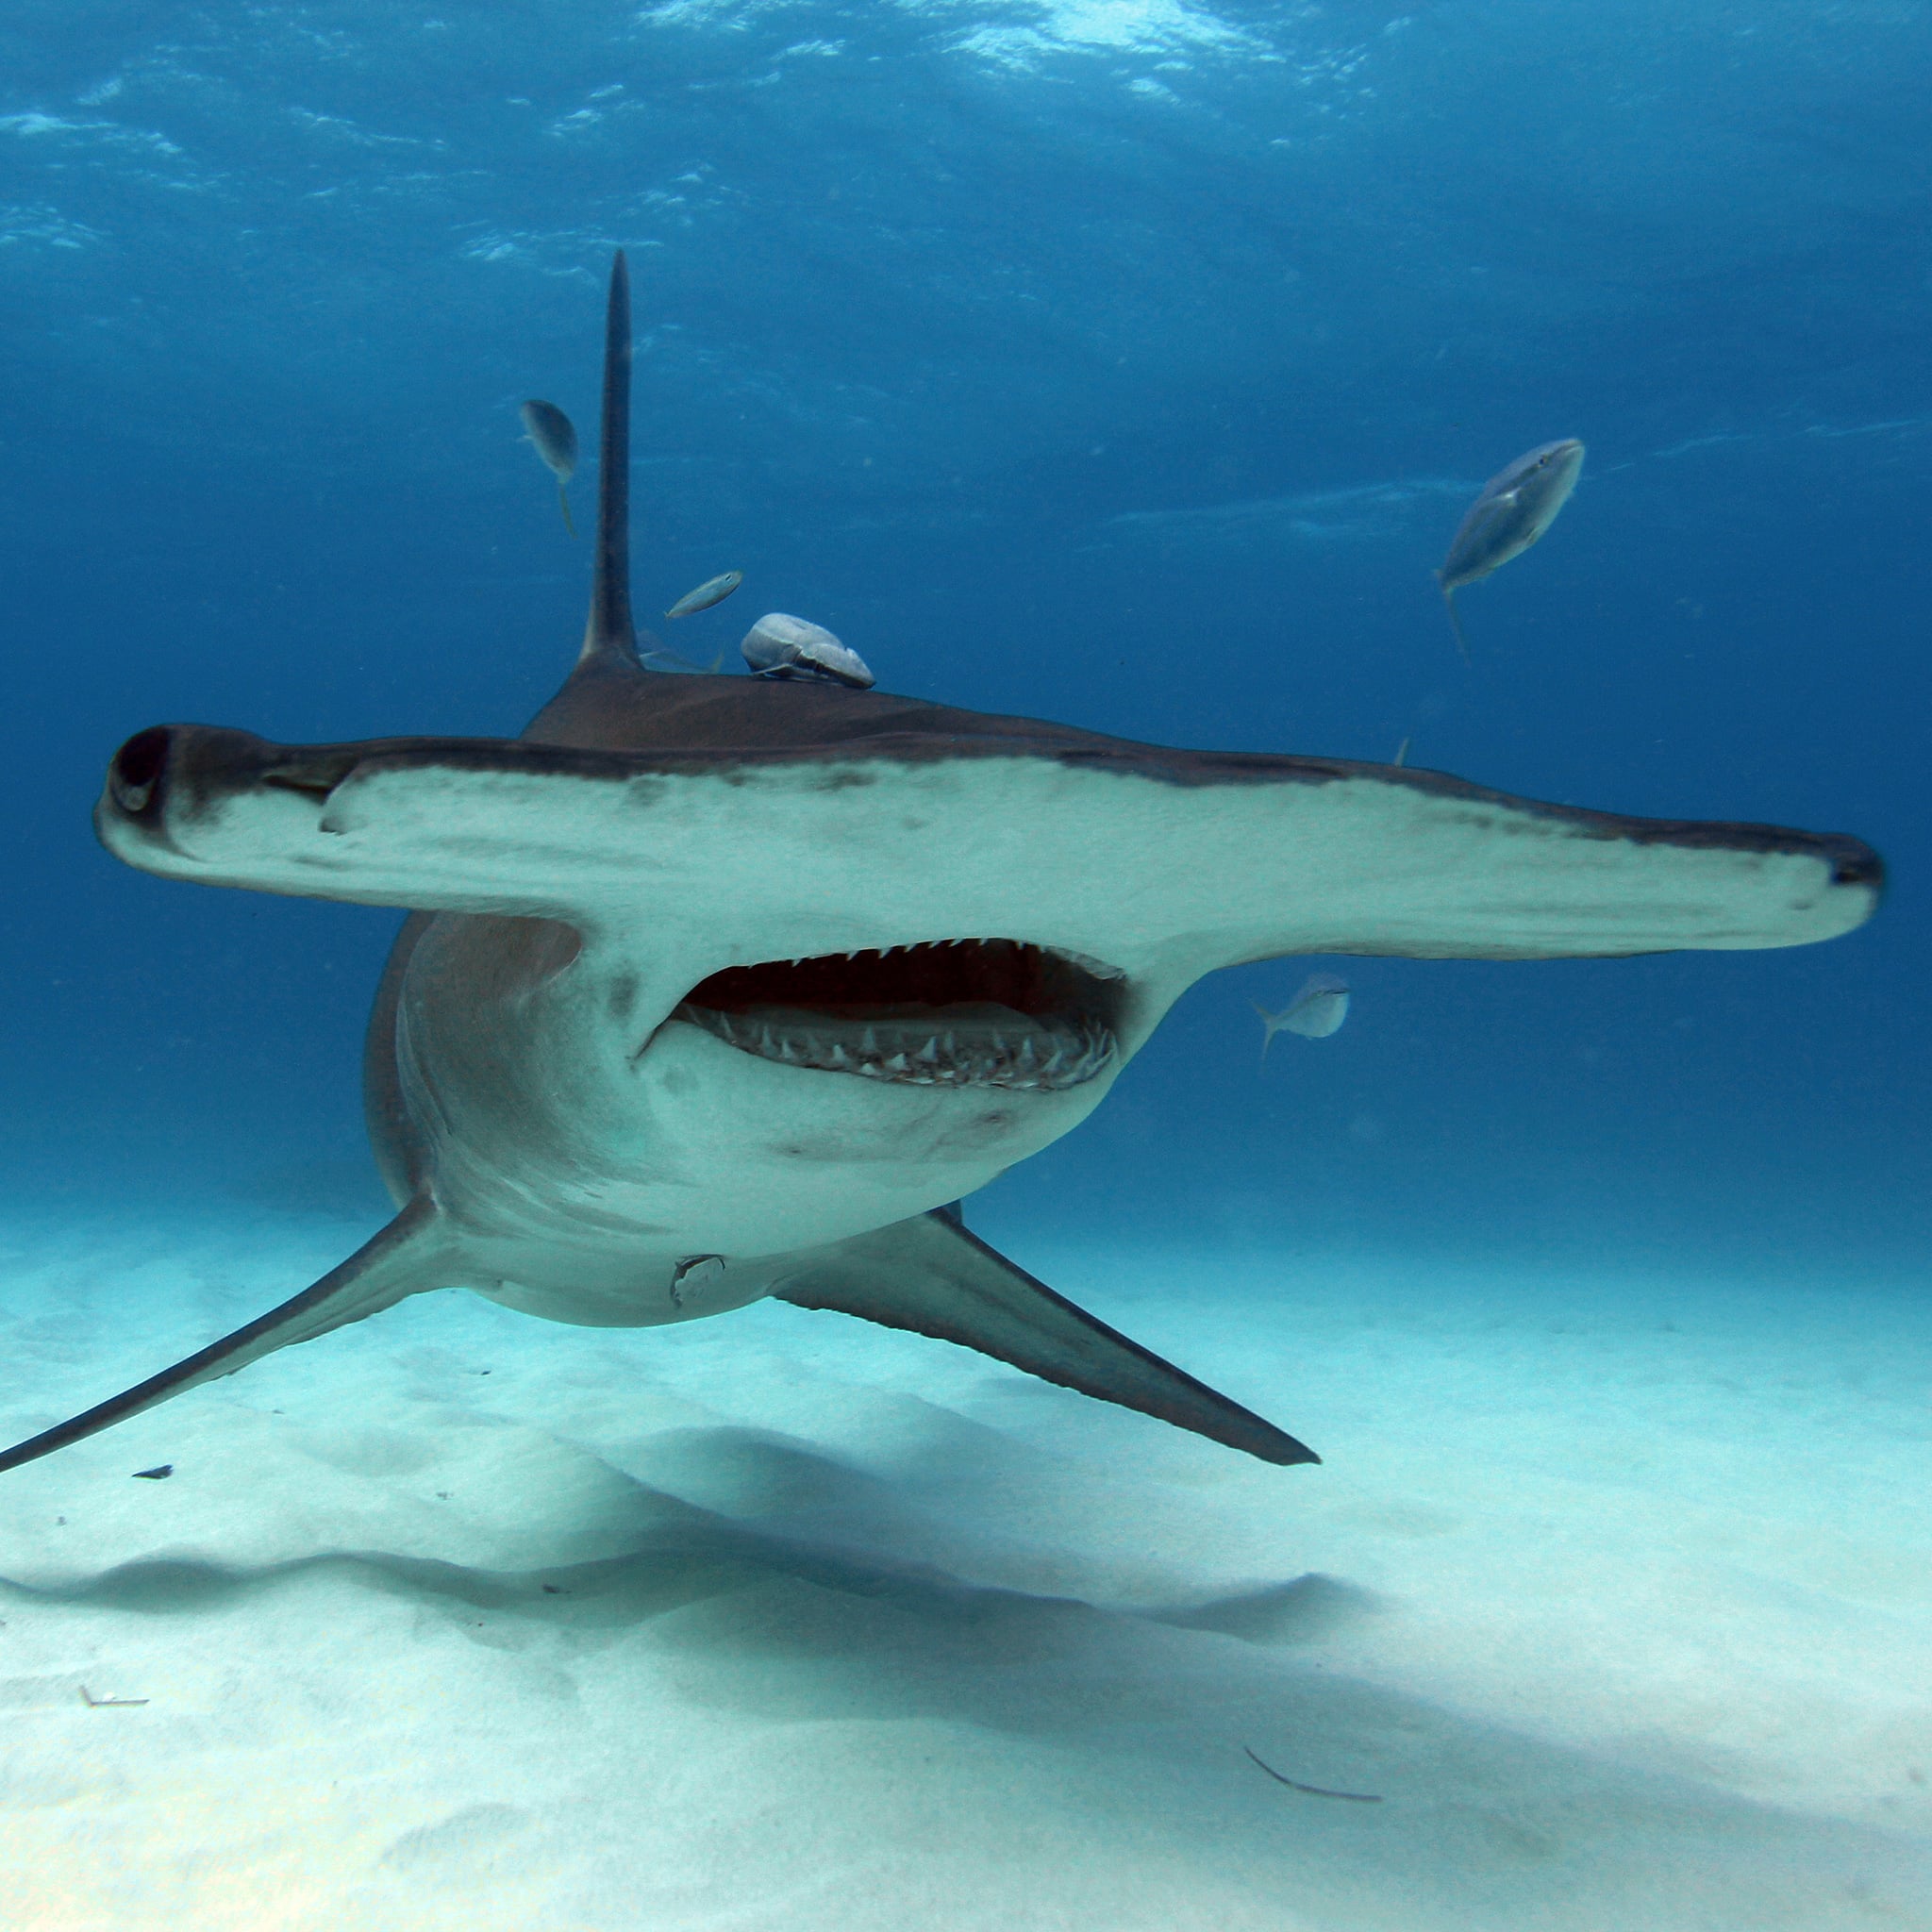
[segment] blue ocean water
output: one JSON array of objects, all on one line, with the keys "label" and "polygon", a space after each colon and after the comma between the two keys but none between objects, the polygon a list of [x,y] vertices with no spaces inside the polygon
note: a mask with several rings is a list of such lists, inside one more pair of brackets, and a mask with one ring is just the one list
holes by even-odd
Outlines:
[{"label": "blue ocean water", "polygon": [[[1333,1040],[1261,1044],[1250,1000],[1282,1004],[1297,961],[1221,974],[1189,994],[1091,1123],[988,1190],[973,1221],[1019,1258],[1158,1245],[1208,1283],[1257,1250],[1462,1282],[1597,1266],[1763,1301],[1774,1326],[1791,1283],[1923,1313],[1932,1175],[1926,525],[1932,492],[1932,11],[1916,0],[1620,0],[1560,9],[1512,0],[742,0],[201,6],[15,0],[0,19],[0,519],[8,591],[0,1198],[15,1229],[385,1211],[361,1143],[359,1038],[394,914],[191,888],[134,874],[98,849],[88,816],[115,745],[161,719],[232,724],[290,742],[518,730],[565,674],[581,629],[588,572],[516,419],[530,394],[593,425],[602,286],[613,246],[629,251],[638,319],[633,559],[641,612],[730,567],[747,586],[666,640],[706,660],[774,608],[823,622],[865,655],[886,690],[1190,746],[1392,758],[1533,797],[1639,814],[1754,820],[1860,834],[1889,859],[1890,900],[1867,929],[1819,948],[1535,965],[1354,960],[1352,1016]],[[1458,661],[1431,575],[1470,497],[1519,450],[1569,434],[1590,446],[1582,485],[1540,547],[1460,598],[1474,664]]]},{"label": "blue ocean water", "polygon": [[[1932,72],[1932,31],[1914,7],[1591,9],[1153,5],[576,6],[530,18],[497,9],[21,8],[4,34],[5,478],[16,741],[7,764],[8,1184],[24,1194],[218,1188],[238,1162],[356,1155],[355,1043],[390,918],[186,891],[130,875],[93,847],[86,814],[113,745],[158,718],[236,723],[287,741],[516,729],[559,678],[581,623],[586,552],[567,540],[514,417],[526,392],[592,414],[599,281],[612,242],[636,255],[640,327],[636,558],[641,608],[727,565],[750,573],[739,599],[678,631],[695,655],[734,646],[747,607],[798,608],[859,646],[890,689],[1185,744],[1392,757],[1529,794],[1631,811],[1857,829],[1891,860],[1891,903],[1869,931],[1815,952],[1557,967],[1363,965],[1355,1024],[1324,1050],[1258,1072],[1247,996],[1282,991],[1280,968],[1200,988],[1091,1127],[1012,1179],[1015,1213],[1214,1223],[1229,1213],[1339,1242],[1698,1248],[1752,1264],[1804,1254],[1911,1273],[1928,1230],[1922,726],[1927,678],[1919,562],[1932,439],[1920,90]],[[1457,662],[1429,576],[1473,489],[1523,446],[1560,433],[1590,443],[1584,485],[1539,552],[1463,596],[1476,668]]]}]

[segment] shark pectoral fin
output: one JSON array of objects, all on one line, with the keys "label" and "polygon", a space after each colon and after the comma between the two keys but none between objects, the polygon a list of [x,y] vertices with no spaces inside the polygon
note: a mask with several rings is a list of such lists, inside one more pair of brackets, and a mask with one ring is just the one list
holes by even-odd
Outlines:
[{"label": "shark pectoral fin", "polygon": [[895,1224],[821,1251],[774,1287],[774,1296],[806,1307],[832,1309],[972,1348],[1061,1386],[1142,1412],[1277,1465],[1319,1461],[1303,1443],[1086,1313],[975,1238],[946,1209]]},{"label": "shark pectoral fin", "polygon": [[359,1250],[298,1295],[162,1372],[88,1410],[0,1453],[0,1472],[17,1467],[84,1439],[202,1383],[229,1374],[270,1353],[380,1311],[415,1292],[445,1285],[436,1266],[447,1254],[436,1211],[430,1203],[416,1200]]}]

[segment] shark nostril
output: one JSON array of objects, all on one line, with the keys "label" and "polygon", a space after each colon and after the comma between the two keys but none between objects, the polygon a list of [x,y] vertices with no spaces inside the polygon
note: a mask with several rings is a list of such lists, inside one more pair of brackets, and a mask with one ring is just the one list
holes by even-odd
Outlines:
[{"label": "shark nostril", "polygon": [[128,740],[116,754],[109,771],[109,788],[116,806],[130,815],[138,815],[147,808],[167,760],[172,734],[165,726],[145,729]]}]

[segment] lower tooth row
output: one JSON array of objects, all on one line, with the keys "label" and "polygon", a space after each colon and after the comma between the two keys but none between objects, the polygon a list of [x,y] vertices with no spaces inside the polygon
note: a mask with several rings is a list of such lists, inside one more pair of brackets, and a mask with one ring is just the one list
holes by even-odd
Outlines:
[{"label": "lower tooth row", "polygon": [[1084,1083],[1102,1068],[1111,1050],[1106,1036],[1085,1031],[1072,1041],[1060,1036],[1043,1061],[1034,1038],[1026,1037],[1015,1050],[1003,1036],[962,1049],[954,1033],[932,1034],[915,1051],[898,1047],[887,1055],[872,1027],[865,1028],[856,1053],[841,1042],[826,1042],[817,1036],[777,1033],[768,1024],[756,1028],[720,1013],[710,1018],[711,1028],[728,1043],[781,1062],[915,1084],[950,1085],[996,1084],[1029,1090],[1063,1088]]}]

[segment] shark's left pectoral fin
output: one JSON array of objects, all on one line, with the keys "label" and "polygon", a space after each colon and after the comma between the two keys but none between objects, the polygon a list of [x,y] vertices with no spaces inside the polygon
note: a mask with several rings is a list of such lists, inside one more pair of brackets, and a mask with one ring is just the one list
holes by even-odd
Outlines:
[{"label": "shark's left pectoral fin", "polygon": [[950,1210],[912,1218],[820,1251],[773,1290],[777,1297],[806,1307],[830,1309],[967,1346],[1061,1386],[1134,1409],[1280,1466],[1320,1461],[1306,1445],[1078,1308],[970,1233]]},{"label": "shark's left pectoral fin", "polygon": [[354,1255],[298,1295],[164,1371],[83,1412],[0,1453],[0,1471],[11,1469],[69,1445],[209,1380],[229,1374],[276,1349],[311,1339],[385,1308],[413,1293],[447,1284],[439,1268],[447,1252],[434,1208],[416,1200]]}]

